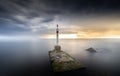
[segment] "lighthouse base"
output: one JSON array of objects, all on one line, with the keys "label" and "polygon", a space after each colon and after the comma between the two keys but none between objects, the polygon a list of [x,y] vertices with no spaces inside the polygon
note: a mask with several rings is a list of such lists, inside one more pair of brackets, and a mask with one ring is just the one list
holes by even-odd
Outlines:
[{"label": "lighthouse base", "polygon": [[57,45],[55,45],[54,48],[53,52],[54,51],[61,51],[61,46]]}]

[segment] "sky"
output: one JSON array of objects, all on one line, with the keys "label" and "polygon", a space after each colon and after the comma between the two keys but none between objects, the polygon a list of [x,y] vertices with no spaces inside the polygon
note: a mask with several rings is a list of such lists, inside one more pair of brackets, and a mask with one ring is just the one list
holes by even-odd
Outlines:
[{"label": "sky", "polygon": [[42,38],[54,38],[55,36],[55,32],[56,26],[58,23],[60,30],[60,37],[63,38],[120,38],[120,1],[118,0],[0,0],[0,39],[9,38],[7,39],[12,38],[12,39],[17,38],[29,38],[33,37]]}]

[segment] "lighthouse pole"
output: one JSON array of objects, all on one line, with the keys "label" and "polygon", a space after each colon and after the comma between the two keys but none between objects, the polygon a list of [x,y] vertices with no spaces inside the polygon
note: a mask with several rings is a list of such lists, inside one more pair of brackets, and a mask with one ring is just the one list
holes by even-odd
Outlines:
[{"label": "lighthouse pole", "polygon": [[56,33],[56,44],[59,45],[59,29],[57,24]]},{"label": "lighthouse pole", "polygon": [[61,46],[59,44],[59,29],[57,24],[56,27],[56,44],[54,48],[54,51],[61,51]]}]

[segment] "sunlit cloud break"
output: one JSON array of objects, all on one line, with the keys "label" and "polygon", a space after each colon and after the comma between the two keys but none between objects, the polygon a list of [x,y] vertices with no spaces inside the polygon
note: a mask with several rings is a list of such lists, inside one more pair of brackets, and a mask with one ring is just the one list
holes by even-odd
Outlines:
[{"label": "sunlit cloud break", "polygon": [[[108,2],[105,0],[99,0],[96,2],[91,3],[89,0],[49,0],[51,1],[47,0],[1,0],[0,3],[0,36],[4,36],[5,38],[2,37],[1,39],[15,39],[13,38],[19,39],[27,39],[27,37],[32,38],[55,38],[55,34],[56,24],[59,24],[60,32],[60,38],[67,38],[71,39],[82,38],[119,38],[120,34],[120,18],[119,14],[120,12],[120,8],[119,1],[117,0],[109,0],[109,2]],[[19,37],[20,35],[21,37],[21,38]]]}]

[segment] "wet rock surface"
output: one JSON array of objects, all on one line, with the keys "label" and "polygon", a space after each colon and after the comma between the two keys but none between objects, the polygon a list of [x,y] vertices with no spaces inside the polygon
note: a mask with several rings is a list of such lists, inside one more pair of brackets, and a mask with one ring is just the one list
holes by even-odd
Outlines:
[{"label": "wet rock surface", "polygon": [[86,67],[82,65],[78,62],[80,61],[78,61],[65,52],[61,50],[61,47],[59,46],[55,46],[55,49],[51,51],[49,51],[49,54],[52,67],[54,72],[61,72],[75,70],[79,69],[83,69]]}]

